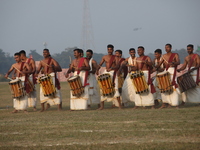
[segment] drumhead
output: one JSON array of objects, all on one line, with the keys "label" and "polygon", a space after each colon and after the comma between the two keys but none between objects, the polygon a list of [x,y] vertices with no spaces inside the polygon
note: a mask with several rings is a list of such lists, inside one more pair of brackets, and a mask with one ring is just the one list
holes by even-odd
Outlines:
[{"label": "drumhead", "polygon": [[14,83],[20,81],[20,79],[15,79],[13,80],[12,80],[8,83]]},{"label": "drumhead", "polygon": [[157,76],[161,76],[170,72],[166,71],[164,71],[159,73],[158,72]]},{"label": "drumhead", "polygon": [[46,76],[42,76],[41,75],[40,80],[48,78],[50,76],[44,75]]},{"label": "drumhead", "polygon": [[69,81],[73,80],[77,78],[78,78],[79,75],[76,75],[71,77],[67,80]]}]

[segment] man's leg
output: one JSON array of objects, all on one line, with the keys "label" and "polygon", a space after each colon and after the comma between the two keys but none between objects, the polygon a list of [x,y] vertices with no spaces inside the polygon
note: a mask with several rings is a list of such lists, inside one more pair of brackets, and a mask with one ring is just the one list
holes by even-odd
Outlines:
[{"label": "man's leg", "polygon": [[103,100],[100,104],[100,108],[97,110],[103,110],[104,108],[104,102]]},{"label": "man's leg", "polygon": [[41,103],[41,111],[39,112],[43,112],[44,110],[44,103]]}]

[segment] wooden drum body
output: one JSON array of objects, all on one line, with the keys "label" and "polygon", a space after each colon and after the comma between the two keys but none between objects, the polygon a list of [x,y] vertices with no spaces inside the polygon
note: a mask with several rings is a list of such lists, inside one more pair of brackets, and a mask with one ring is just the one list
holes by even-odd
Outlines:
[{"label": "wooden drum body", "polygon": [[75,75],[77,76],[73,76],[71,77],[67,80],[70,86],[72,93],[73,96],[80,97],[80,95],[84,93],[84,86],[83,86],[79,75]]},{"label": "wooden drum body", "polygon": [[113,96],[115,92],[114,86],[112,82],[110,74],[106,73],[105,74],[99,75],[97,79],[98,81],[98,83],[102,92],[102,95],[105,96]]},{"label": "wooden drum body", "polygon": [[44,76],[43,76],[39,78],[39,82],[40,84],[45,97],[50,96],[54,96],[56,92],[56,89],[53,83],[52,78],[50,75],[46,75]]},{"label": "wooden drum body", "polygon": [[192,79],[192,75],[188,72],[178,77],[177,80],[179,87],[179,89],[181,93],[187,91],[188,90],[196,87],[196,84],[193,78]]},{"label": "wooden drum body", "polygon": [[136,72],[132,72],[129,74],[135,89],[136,94],[139,94],[144,93],[149,91],[148,85],[145,79],[144,74],[142,71],[134,71]]},{"label": "wooden drum body", "polygon": [[22,86],[22,81],[20,79],[16,79],[14,80],[13,80],[9,82],[10,88],[12,95],[13,98],[19,98],[25,96],[26,94],[25,89],[24,91],[24,86]]},{"label": "wooden drum body", "polygon": [[170,75],[168,71],[164,71],[160,73],[159,72],[156,76],[156,79],[158,83],[158,88],[160,89],[161,93],[172,93],[173,91],[173,87],[171,81]]}]

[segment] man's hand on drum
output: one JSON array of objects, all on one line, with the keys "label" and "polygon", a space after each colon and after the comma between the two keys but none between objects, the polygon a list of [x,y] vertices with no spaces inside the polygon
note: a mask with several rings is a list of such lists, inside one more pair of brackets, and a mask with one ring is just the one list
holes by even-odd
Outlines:
[{"label": "man's hand on drum", "polygon": [[8,77],[8,73],[7,75],[6,73],[4,77],[7,79]]}]

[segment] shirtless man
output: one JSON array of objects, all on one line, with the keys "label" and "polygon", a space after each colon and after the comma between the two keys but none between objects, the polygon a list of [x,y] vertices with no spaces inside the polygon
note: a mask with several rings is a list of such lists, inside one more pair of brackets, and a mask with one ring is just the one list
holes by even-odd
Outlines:
[{"label": "shirtless man", "polygon": [[34,87],[34,90],[28,94],[28,107],[33,107],[33,110],[36,111],[36,106],[37,102],[36,95],[36,90],[35,86],[36,82],[36,78],[35,78],[34,74],[36,70],[36,67],[35,62],[33,58],[27,58],[26,56],[26,52],[23,50],[22,50],[19,52],[20,54],[21,61],[27,63],[29,65],[31,72],[31,74],[29,74],[29,79],[31,83]]},{"label": "shirtless man", "polygon": [[36,72],[36,76],[38,76],[39,72],[43,69],[43,74],[46,75],[50,75],[52,78],[54,86],[55,84],[56,90],[56,94],[53,96],[44,97],[44,94],[42,90],[42,87],[40,87],[40,96],[41,108],[42,106],[41,112],[43,112],[45,108],[44,109],[44,104],[47,103],[47,110],[50,106],[51,105],[58,105],[58,110],[61,110],[62,108],[62,101],[60,91],[60,84],[56,76],[56,72],[61,72],[62,70],[60,66],[57,61],[52,58],[48,49],[44,49],[43,52],[44,59],[40,61],[38,68]]},{"label": "shirtless man", "polygon": [[[5,76],[5,78],[8,78],[9,74],[13,71],[16,70],[16,77],[22,81],[22,86],[25,86],[26,89],[26,86],[24,82],[25,82],[25,77],[26,75],[31,73],[31,71],[29,65],[21,61],[20,56],[20,54],[19,53],[15,53],[14,56],[14,58],[16,62],[17,63],[13,64]],[[24,110],[22,111],[27,112],[27,106],[28,104],[27,97],[25,94],[25,96],[18,98],[14,98],[13,101],[14,106],[15,110],[11,113],[16,113],[20,110]]]},{"label": "shirtless man", "polygon": [[89,93],[88,108],[92,107],[91,106],[91,104],[97,104],[99,109],[100,105],[100,100],[99,87],[97,83],[97,81],[95,75],[97,67],[97,62],[92,58],[93,54],[93,51],[89,49],[86,52],[87,59],[90,66],[89,77],[89,81],[88,81],[90,85],[89,84],[90,89],[89,87]]},{"label": "shirtless man", "polygon": [[154,99],[153,94],[155,91],[153,84],[150,77],[150,71],[152,70],[152,66],[153,64],[150,57],[149,56],[145,56],[144,53],[145,50],[143,46],[139,46],[137,51],[139,56],[136,60],[137,64],[137,70],[142,71],[144,74],[145,79],[147,83],[149,86],[149,92],[142,93],[140,94],[136,94],[135,97],[135,105],[134,109],[136,109],[140,106],[144,106],[142,107],[148,106],[152,106],[152,109],[154,109]]},{"label": "shirtless man", "polygon": [[161,98],[162,96],[163,105],[159,108],[161,109],[167,107],[167,103],[168,104],[170,108],[172,106],[176,106],[176,108],[178,108],[180,96],[180,93],[177,91],[178,89],[176,82],[176,69],[179,64],[180,64],[180,60],[178,55],[177,53],[173,53],[171,52],[172,48],[172,45],[170,44],[166,44],[165,47],[166,54],[163,55],[162,58],[161,62],[155,67],[158,68],[163,64],[165,68],[165,70],[169,72],[173,87],[174,91],[171,93],[161,93]]},{"label": "shirtless man", "polygon": [[88,77],[88,72],[90,69],[90,67],[87,59],[83,57],[82,56],[82,50],[80,49],[75,49],[74,51],[74,55],[75,59],[72,62],[69,69],[68,70],[65,76],[67,79],[72,71],[74,71],[74,76],[77,75],[79,75],[81,82],[84,87],[84,93],[83,93],[79,96],[74,96],[73,97],[72,92],[70,89],[70,96],[71,94],[70,101],[70,110],[83,110],[87,109],[87,101],[89,98],[88,90],[89,88],[87,77]]},{"label": "shirtless man", "polygon": [[114,54],[113,56],[114,46],[110,44],[108,46],[107,44],[107,49],[108,55],[103,56],[98,68],[96,72],[97,75],[99,75],[99,70],[101,66],[102,66],[104,62],[106,66],[106,68],[103,73],[103,74],[106,73],[110,74],[111,78],[111,79],[113,82],[115,90],[115,94],[112,96],[101,96],[101,107],[98,109],[100,110],[104,109],[104,102],[105,100],[110,101],[116,100],[117,99],[119,107],[120,108],[121,108],[120,95],[118,89],[118,80],[116,76],[115,70],[119,68],[118,59],[117,60]]},{"label": "shirtless man", "polygon": [[196,75],[198,75],[197,72],[199,71],[199,67],[200,63],[199,56],[200,55],[196,54],[193,53],[194,47],[192,44],[188,44],[190,45],[187,45],[187,48],[188,56],[185,57],[185,59],[184,63],[181,68],[177,69],[178,73],[179,72],[187,68],[187,70],[192,76],[192,77],[196,83],[197,84],[196,88],[194,88],[190,89],[185,92],[184,91],[185,96],[185,100],[183,99],[185,101],[182,101],[182,105],[184,105],[186,101],[187,102],[196,103],[200,103],[199,94],[200,96],[200,87],[198,85],[199,81],[199,77]]}]

